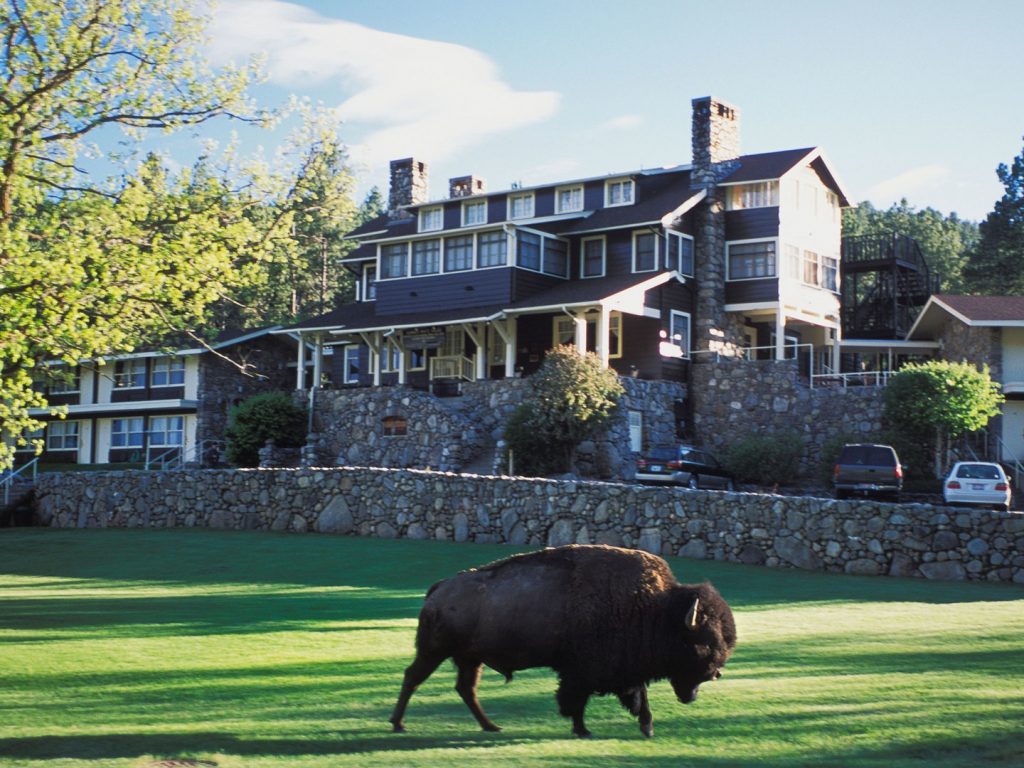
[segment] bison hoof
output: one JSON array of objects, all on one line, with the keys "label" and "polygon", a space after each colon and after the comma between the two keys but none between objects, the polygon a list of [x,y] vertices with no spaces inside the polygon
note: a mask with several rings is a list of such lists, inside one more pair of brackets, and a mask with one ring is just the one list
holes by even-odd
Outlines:
[{"label": "bison hoof", "polygon": [[405,726],[400,722],[396,723],[393,723],[393,733],[402,733],[406,732]]},{"label": "bison hoof", "polygon": [[482,729],[487,732],[499,732],[502,730],[500,726],[498,726],[493,723],[482,724]]},{"label": "bison hoof", "polygon": [[654,731],[653,726],[649,725],[641,726],[641,730],[643,735],[647,738],[653,737]]},{"label": "bison hoof", "polygon": [[592,737],[592,733],[586,729],[574,731],[574,733],[578,738],[583,739],[588,739]]}]

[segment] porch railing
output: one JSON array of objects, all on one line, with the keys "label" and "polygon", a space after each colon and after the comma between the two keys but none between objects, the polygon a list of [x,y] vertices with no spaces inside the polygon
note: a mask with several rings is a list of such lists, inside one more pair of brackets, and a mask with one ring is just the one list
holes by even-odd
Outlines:
[{"label": "porch railing", "polygon": [[452,378],[470,381],[475,380],[473,360],[462,356],[440,356],[430,359],[430,380],[442,378]]},{"label": "porch railing", "polygon": [[3,505],[6,506],[10,504],[10,496],[13,485],[19,478],[23,480],[30,480],[34,483],[38,476],[39,457],[35,457],[27,463],[16,469],[9,470],[0,475],[0,484],[3,488]]}]

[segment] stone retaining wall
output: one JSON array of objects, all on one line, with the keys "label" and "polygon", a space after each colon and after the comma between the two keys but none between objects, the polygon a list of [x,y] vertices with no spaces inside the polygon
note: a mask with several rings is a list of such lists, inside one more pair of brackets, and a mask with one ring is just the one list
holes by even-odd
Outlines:
[{"label": "stone retaining wall", "polygon": [[1024,582],[1024,515],[1017,513],[852,501],[650,487],[622,484],[459,475],[432,471],[348,468],[321,469],[227,470],[53,474],[40,475],[36,493],[37,517],[42,524],[57,527],[201,527],[343,534],[389,538],[434,539],[539,546],[573,543],[610,543],[663,554],[854,574],[912,576],[941,579]]}]

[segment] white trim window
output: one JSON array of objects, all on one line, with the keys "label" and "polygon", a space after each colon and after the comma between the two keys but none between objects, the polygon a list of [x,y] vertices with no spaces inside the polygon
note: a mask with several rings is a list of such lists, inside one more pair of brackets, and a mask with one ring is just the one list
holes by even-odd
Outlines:
[{"label": "white trim window", "polygon": [[727,244],[727,280],[739,280],[772,278],[777,276],[776,257],[776,242],[772,240],[744,243]]},{"label": "white trim window", "polygon": [[59,365],[51,367],[48,371],[48,393],[54,395],[74,394],[80,392],[80,370],[78,366],[70,367],[66,365]]},{"label": "white trim window", "polygon": [[774,207],[779,205],[779,184],[777,180],[771,180],[731,186],[727,188],[726,203],[726,210],[743,210],[757,208]]},{"label": "white trim window", "polygon": [[481,268],[486,267],[505,266],[507,262],[508,238],[503,230],[482,232],[477,235],[477,266]]},{"label": "white trim window", "polygon": [[180,416],[162,416],[150,418],[149,443],[150,447],[181,447],[184,443],[184,418]]},{"label": "white trim window", "polygon": [[668,230],[666,234],[666,244],[665,265],[666,269],[675,270],[684,275],[692,277],[695,273],[694,268],[694,240],[692,236]]},{"label": "white trim window", "polygon": [[632,269],[633,273],[655,271],[658,265],[658,238],[653,232],[647,231],[633,232],[633,254]]},{"label": "white trim window", "polygon": [[676,310],[670,310],[669,342],[681,349],[683,358],[689,358],[690,350],[691,314]]},{"label": "white trim window", "polygon": [[355,344],[349,344],[344,347],[343,356],[343,384],[358,384],[360,372],[360,346]]},{"label": "white trim window", "polygon": [[583,185],[570,185],[572,186],[558,187],[555,191],[555,213],[559,214],[582,211],[584,208],[584,189]]},{"label": "white trim window", "polygon": [[381,246],[380,255],[380,273],[381,279],[389,279],[406,277],[408,270],[408,263],[409,243],[400,243]]},{"label": "white trim window", "polygon": [[612,207],[634,204],[634,198],[635,186],[632,178],[610,180],[605,182],[605,207]]},{"label": "white trim window", "polygon": [[535,204],[535,198],[533,192],[526,193],[510,194],[508,197],[508,217],[510,220],[531,218],[534,216]]},{"label": "white trim window", "polygon": [[425,349],[411,349],[407,351],[407,370],[412,371],[422,371],[427,369],[427,354]]},{"label": "white trim window", "polygon": [[141,389],[145,387],[147,366],[145,359],[134,359],[132,360],[120,360],[115,363],[114,384],[115,389]]},{"label": "white trim window", "polygon": [[151,374],[151,387],[183,386],[185,381],[185,362],[183,358],[174,356],[168,356],[154,359]]},{"label": "white trim window", "polygon": [[111,448],[131,448],[142,447],[144,443],[144,421],[142,417],[113,419],[111,423]]},{"label": "white trim window", "polygon": [[606,236],[601,236],[582,238],[580,249],[580,278],[590,278],[603,277],[606,272]]},{"label": "white trim window", "polygon": [[440,231],[443,227],[443,206],[434,206],[420,209],[418,219],[418,231],[423,232]]},{"label": "white trim window", "polygon": [[363,273],[363,301],[371,301],[376,299],[377,285],[377,265],[365,265]]},{"label": "white trim window", "polygon": [[453,237],[447,237],[444,241],[444,272],[450,272],[470,270],[473,266],[474,239],[473,235],[462,235]]},{"label": "white trim window", "polygon": [[55,421],[49,423],[46,429],[46,444],[47,450],[77,450],[79,443],[79,421]]},{"label": "white trim window", "polygon": [[414,241],[412,245],[411,276],[416,276],[436,274],[440,271],[440,263],[441,241],[436,239]]},{"label": "white trim window", "polygon": [[487,200],[474,200],[462,202],[461,213],[461,223],[462,227],[486,224],[488,219]]}]

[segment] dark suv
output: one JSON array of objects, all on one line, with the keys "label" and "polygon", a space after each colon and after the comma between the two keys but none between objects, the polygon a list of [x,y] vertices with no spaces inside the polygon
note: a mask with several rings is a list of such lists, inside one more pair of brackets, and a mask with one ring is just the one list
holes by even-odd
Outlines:
[{"label": "dark suv", "polygon": [[847,444],[841,449],[833,471],[834,494],[838,500],[853,495],[873,496],[899,501],[903,483],[903,468],[895,451],[891,446],[875,444]]}]

